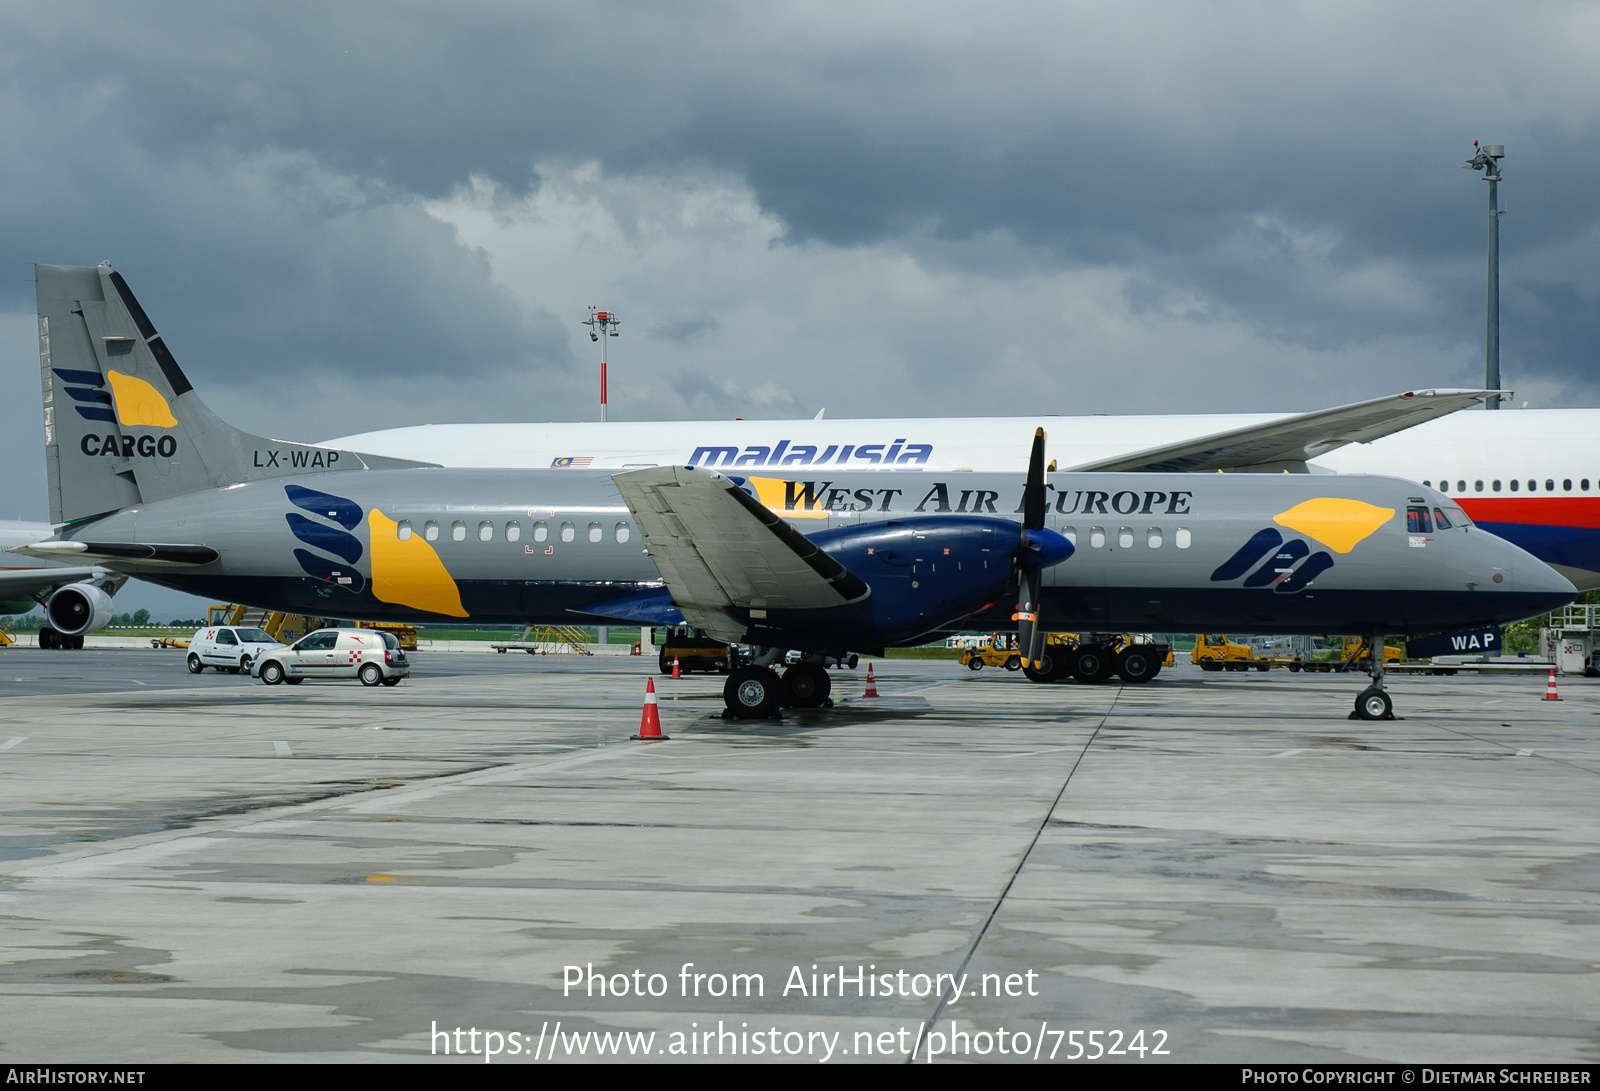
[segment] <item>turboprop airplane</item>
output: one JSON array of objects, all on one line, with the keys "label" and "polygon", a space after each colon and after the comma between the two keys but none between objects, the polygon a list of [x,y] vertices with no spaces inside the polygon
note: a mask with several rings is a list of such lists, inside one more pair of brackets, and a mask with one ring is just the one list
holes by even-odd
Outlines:
[{"label": "turboprop airplane", "polygon": [[[1041,644],[1044,623],[1088,630],[1250,628],[1255,632],[1397,634],[1503,623],[1551,609],[1573,597],[1572,584],[1517,547],[1477,529],[1444,495],[1399,479],[1363,476],[1046,473],[1043,432],[1036,429],[1025,474],[733,474],[681,465],[627,471],[452,469],[338,449],[264,439],[233,429],[206,407],[122,278],[111,269],[37,266],[43,392],[54,537],[15,550],[34,557],[102,563],[168,587],[273,609],[347,618],[550,623],[589,619],[665,624],[685,621],[755,648],[754,659],[730,676],[724,695],[732,716],[766,716],[782,704],[826,704],[830,686],[823,662],[851,650],[873,654],[957,627],[1018,627],[1033,671],[1055,670]],[[1358,700],[1356,714],[1377,719],[1391,712],[1380,671]],[[771,668],[793,649],[805,655],[781,677]],[[1148,665],[1124,671],[1140,681],[1154,673]]]},{"label": "turboprop airplane", "polygon": [[[1457,413],[1487,397],[1509,398],[1509,391],[1415,390],[1341,407],[1300,414],[1263,414],[1057,417],[1048,420],[1057,464],[1071,470],[1141,472],[1303,472],[1384,473],[1438,486],[1483,527],[1525,548],[1569,577],[1581,589],[1600,588],[1600,409],[1576,409]],[[517,424],[440,424],[391,429],[328,440],[327,444],[458,467],[634,468],[655,464],[691,464],[728,473],[827,474],[852,470],[1022,472],[1030,438],[1039,418],[940,418]]]}]

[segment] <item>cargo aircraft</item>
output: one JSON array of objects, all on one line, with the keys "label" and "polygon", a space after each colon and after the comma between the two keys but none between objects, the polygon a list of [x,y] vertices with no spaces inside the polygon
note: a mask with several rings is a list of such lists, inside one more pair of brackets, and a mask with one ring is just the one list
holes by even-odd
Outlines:
[{"label": "cargo aircraft", "polygon": [[328,445],[461,467],[622,469],[655,464],[689,464],[733,474],[803,475],[812,478],[850,471],[1023,472],[1033,428],[1047,422],[1057,465],[1073,471],[1382,473],[1418,481],[1447,494],[1481,526],[1525,548],[1569,577],[1581,589],[1600,588],[1600,408],[1456,413],[1489,397],[1509,398],[1509,392],[1437,389],[1412,391],[1311,413],[1214,415],[922,418],[517,424],[435,424],[377,431],[327,440]]},{"label": "cargo aircraft", "polygon": [[[1031,437],[1025,473],[812,473],[809,468],[655,466],[626,471],[449,468],[347,449],[265,439],[237,430],[209,411],[119,273],[99,268],[36,266],[48,478],[54,535],[13,551],[58,562],[101,565],[179,590],[262,607],[352,619],[554,623],[580,620],[692,625],[753,648],[753,658],[730,676],[724,693],[730,716],[768,716],[781,705],[825,705],[831,684],[823,664],[851,650],[873,654],[960,627],[1016,627],[1033,671],[1051,672],[1043,626],[1091,630],[1247,628],[1257,632],[1397,634],[1503,623],[1558,607],[1575,593],[1567,580],[1521,549],[1476,527],[1444,494],[1395,478],[1355,475],[1048,472],[1042,428]],[[1380,671],[1357,701],[1356,715],[1374,719],[1391,714]],[[109,595],[85,588],[89,627],[110,613]],[[1150,663],[1122,667],[1135,681],[1154,674]]]}]

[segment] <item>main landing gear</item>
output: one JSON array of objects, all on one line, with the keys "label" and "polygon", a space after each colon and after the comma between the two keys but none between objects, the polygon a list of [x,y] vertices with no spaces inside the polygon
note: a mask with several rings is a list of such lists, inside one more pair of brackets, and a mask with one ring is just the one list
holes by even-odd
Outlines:
[{"label": "main landing gear", "polygon": [[[1356,697],[1354,709],[1348,718],[1366,720],[1395,720],[1391,699],[1384,688],[1384,639],[1380,634],[1364,639],[1363,645],[1368,652],[1370,665],[1369,673],[1373,683]],[[1360,659],[1362,653],[1358,651],[1352,659]]]},{"label": "main landing gear", "polygon": [[769,719],[779,714],[780,708],[832,708],[830,676],[821,657],[807,656],[788,666],[780,676],[770,665],[781,656],[781,649],[762,649],[751,661],[735,669],[729,676],[724,687],[725,719]]}]

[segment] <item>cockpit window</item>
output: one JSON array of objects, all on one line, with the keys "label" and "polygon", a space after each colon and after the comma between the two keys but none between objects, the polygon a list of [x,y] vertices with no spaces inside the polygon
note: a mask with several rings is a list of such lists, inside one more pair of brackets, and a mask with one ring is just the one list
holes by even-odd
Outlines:
[{"label": "cockpit window", "polygon": [[1441,508],[1435,507],[1433,510],[1434,519],[1437,527],[1441,530],[1450,528],[1452,524]]},{"label": "cockpit window", "polygon": [[1407,516],[1408,532],[1412,534],[1427,534],[1432,532],[1432,524],[1428,507],[1413,506],[1407,508]]}]

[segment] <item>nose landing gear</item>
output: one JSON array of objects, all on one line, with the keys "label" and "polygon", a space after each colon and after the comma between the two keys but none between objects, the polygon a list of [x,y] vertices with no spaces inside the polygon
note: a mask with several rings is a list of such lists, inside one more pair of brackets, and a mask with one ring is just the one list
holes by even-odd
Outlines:
[{"label": "nose landing gear", "polygon": [[[1354,709],[1348,718],[1366,720],[1394,720],[1392,701],[1384,688],[1384,639],[1380,634],[1363,639],[1363,648],[1368,652],[1369,674],[1373,682],[1356,697]],[[1360,659],[1362,651],[1358,650],[1353,659]]]}]

